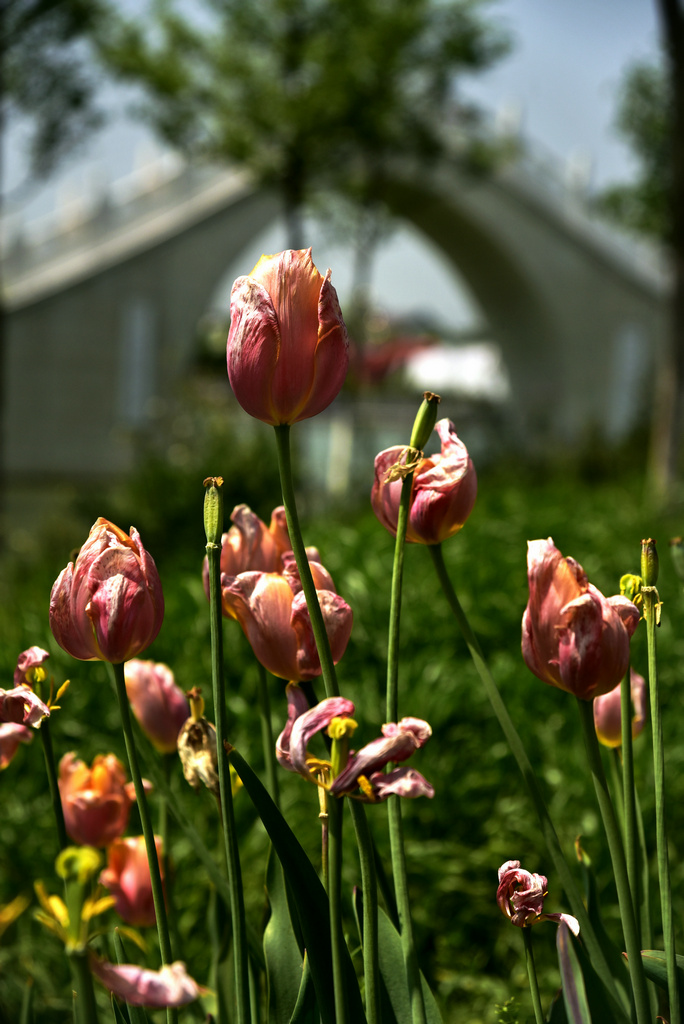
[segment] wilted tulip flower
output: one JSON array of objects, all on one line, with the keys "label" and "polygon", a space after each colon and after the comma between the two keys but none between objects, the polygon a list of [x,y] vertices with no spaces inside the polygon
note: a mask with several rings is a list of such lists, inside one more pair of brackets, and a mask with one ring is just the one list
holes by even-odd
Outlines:
[{"label": "wilted tulip flower", "polygon": [[354,793],[358,789],[357,799],[368,802],[383,801],[393,794],[406,797],[434,796],[434,789],[418,771],[404,767],[384,773],[381,769],[391,762],[405,761],[416,750],[423,746],[432,733],[428,722],[413,718],[404,718],[398,723],[388,723],[382,727],[383,736],[368,744],[356,753],[347,751],[339,774],[333,779],[333,765],[311,756],[307,746],[316,733],[333,728],[336,723],[349,724],[354,728],[335,731],[352,735],[357,724],[350,718],[354,712],[354,703],[342,697],[326,698],[308,710],[304,695],[296,684],[290,683],[287,688],[288,706],[288,720],[276,743],[276,757],[282,766],[311,780],[323,784],[336,796]]},{"label": "wilted tulip flower", "polygon": [[29,728],[21,724],[10,722],[0,722],[0,770],[7,768],[13,759],[21,743],[27,744],[33,740],[33,734]]},{"label": "wilted tulip flower", "polygon": [[143,1006],[151,1009],[155,1008],[182,1007],[205,992],[187,973],[184,963],[180,961],[164,966],[157,972],[134,964],[125,964],[115,965],[91,955],[88,962],[93,975],[113,994],[133,1006]]},{"label": "wilted tulip flower", "polygon": [[[101,872],[99,882],[107,888],[116,901],[113,907],[124,922],[137,927],[152,927],[156,922],[156,917],[147,855],[144,836],[117,838],[108,846],[107,853],[108,860],[107,867]],[[155,836],[155,842],[160,871],[163,865],[161,837]]]},{"label": "wilted tulip flower", "polygon": [[101,660],[119,663],[140,654],[156,637],[163,621],[164,605],[161,585],[154,561],[144,548],[137,531],[132,527],[129,536],[106,519],[98,518],[76,560],[64,569],[53,586],[50,601],[50,625],[56,640],[66,652],[81,660]]},{"label": "wilted tulip flower", "polygon": [[60,761],[58,782],[67,833],[78,845],[104,847],[123,834],[127,826],[131,804],[135,798],[133,783],[127,783],[123,765],[113,754],[97,755],[90,768],[72,752],[64,755]]},{"label": "wilted tulip flower", "polygon": [[330,281],[330,271],[323,277],[314,266],[310,249],[285,251],[276,255],[262,256],[250,275],[238,278],[234,283],[231,296],[231,321],[227,344],[227,364],[230,383],[237,400],[250,415],[272,425],[291,424],[318,414],[332,402],[342,387],[348,367],[348,338],[335,290]]},{"label": "wilted tulip flower", "polygon": [[[446,418],[437,422],[435,429],[441,440],[441,453],[420,460],[414,471],[410,500],[406,540],[413,543],[438,544],[450,537],[462,528],[474,506],[477,490],[477,480],[475,470],[466,448],[457,436],[453,423]],[[403,481],[401,477],[391,472],[406,450],[403,446],[395,446],[377,454],[375,461],[375,478],[371,494],[372,507],[378,520],[395,536]]]},{"label": "wilted tulip flower", "polygon": [[[257,658],[266,669],[275,675],[290,680],[310,679],[320,675],[321,669],[306,602],[293,557],[284,557],[284,573],[246,572],[234,577],[222,576],[221,583],[224,614],[237,619],[249,641]],[[330,573],[318,562],[311,560],[310,565],[330,644],[334,663],[338,662],[344,653],[351,632],[353,615],[350,606],[336,593]]]},{"label": "wilted tulip flower", "polygon": [[504,862],[498,871],[499,884],[497,891],[497,902],[503,914],[517,927],[526,927],[545,920],[564,922],[576,936],[580,933],[579,923],[573,916],[561,913],[543,914],[543,903],[547,893],[548,880],[545,876],[525,871],[517,860]]},{"label": "wilted tulip flower", "polygon": [[132,659],[125,664],[124,670],[126,690],[133,711],[142,728],[157,750],[163,753],[172,753],[176,751],[179,731],[190,714],[190,706],[183,692],[175,682],[174,674],[168,666],[148,660]]},{"label": "wilted tulip flower", "polygon": [[[621,682],[613,690],[596,698],[593,705],[594,720],[597,737],[604,746],[614,748],[622,746],[621,709]],[[636,738],[644,728],[647,714],[647,704],[646,683],[643,677],[632,668],[630,674],[631,688],[631,699],[634,709],[634,715],[632,719],[632,737]]]},{"label": "wilted tulip flower", "polygon": [[639,622],[639,612],[632,602],[621,596],[605,598],[588,580],[581,566],[571,558],[564,558],[550,539],[528,541],[528,568],[529,598],[522,622],[522,654],[529,669],[542,680],[586,700],[608,693],[624,677],[629,659],[629,641]]},{"label": "wilted tulip flower", "polygon": [[[17,666],[14,673],[14,680],[15,686],[24,685],[32,686],[36,680],[36,669],[41,669],[44,662],[50,657],[49,652],[43,649],[38,646],[34,645],[20,654],[17,662]],[[40,674],[41,682],[44,677],[44,668]]]}]

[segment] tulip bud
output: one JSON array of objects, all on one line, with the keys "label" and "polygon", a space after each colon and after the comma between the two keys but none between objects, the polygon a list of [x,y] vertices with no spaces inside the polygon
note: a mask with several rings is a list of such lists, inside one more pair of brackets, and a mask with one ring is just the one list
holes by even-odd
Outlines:
[{"label": "tulip bud", "polygon": [[422,451],[427,443],[435,426],[437,416],[438,406],[441,400],[440,396],[427,390],[423,397],[423,401],[415,419],[411,436],[410,447]]},{"label": "tulip bud", "polygon": [[649,587],[655,587],[657,583],[659,567],[659,561],[656,548],[656,541],[652,539],[641,540],[641,575],[643,579],[644,586]]},{"label": "tulip bud", "polygon": [[124,667],[126,690],[132,709],[143,730],[157,750],[163,753],[172,753],[176,751],[178,734],[183,724],[190,715],[190,709],[187,699],[175,682],[173,673],[169,667],[161,663],[132,659]]},{"label": "tulip bud", "polygon": [[287,251],[271,256],[262,256],[250,275],[236,279],[231,296],[231,321],[227,344],[227,361],[230,384],[238,401],[249,414],[272,425],[291,424],[318,414],[334,400],[344,383],[348,364],[348,338],[335,290],[330,282],[330,271],[323,277],[315,267],[309,250]]},{"label": "tulip bud", "polygon": [[161,585],[154,561],[144,548],[137,530],[131,526],[130,536],[105,519],[98,518],[76,560],[64,569],[53,586],[50,598],[50,625],[56,640],[67,653],[80,660],[102,660],[114,663],[124,662],[142,652],[156,637],[163,621],[164,605]]}]

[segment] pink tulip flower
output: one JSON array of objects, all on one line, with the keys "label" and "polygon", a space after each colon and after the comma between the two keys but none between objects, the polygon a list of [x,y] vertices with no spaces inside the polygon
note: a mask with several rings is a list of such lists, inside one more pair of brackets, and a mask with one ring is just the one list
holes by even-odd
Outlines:
[{"label": "pink tulip flower", "polygon": [[144,548],[135,527],[130,529],[130,536],[105,519],[99,518],[93,527],[75,562],[63,570],[53,586],[50,601],[50,623],[53,634],[61,647],[74,657],[84,661],[98,659],[114,663],[120,663],[139,654],[156,638],[163,620],[164,604],[161,585],[154,561]]},{"label": "pink tulip flower", "polygon": [[559,923],[564,922],[576,936],[580,933],[579,923],[573,916],[561,913],[543,914],[543,905],[547,892],[547,877],[525,871],[517,860],[506,861],[499,869],[498,874],[499,883],[497,891],[497,902],[503,914],[517,927],[527,927],[545,920],[551,920]]},{"label": "pink tulip flower", "polygon": [[146,1007],[152,1009],[184,1006],[205,992],[188,974],[184,963],[180,961],[162,967],[158,972],[132,964],[115,965],[91,955],[89,962],[91,971],[106,988],[116,996],[131,1005]]},{"label": "pink tulip flower", "polygon": [[125,772],[122,764],[113,754],[97,755],[90,768],[71,751],[64,755],[60,761],[58,782],[67,833],[77,845],[104,847],[122,835],[127,826],[131,804],[135,798],[133,784],[125,781]]},{"label": "pink tulip flower", "polygon": [[[441,440],[441,453],[421,459],[414,471],[410,500],[408,525],[406,538],[408,542],[432,545],[440,543],[456,533],[462,528],[474,506],[477,490],[477,480],[475,470],[466,448],[457,436],[452,421],[443,418],[434,426]],[[396,535],[398,513],[403,480],[387,476],[405,451],[403,446],[395,446],[377,454],[375,461],[375,478],[371,494],[371,503],[376,516],[392,535]]]},{"label": "pink tulip flower", "polygon": [[[618,683],[611,691],[596,698],[593,706],[595,730],[599,740],[605,747],[614,748],[622,746],[621,709],[621,683]],[[647,715],[647,702],[646,683],[643,677],[632,668],[630,675],[631,685],[631,701],[634,707],[634,715],[632,719],[632,737],[636,738],[644,728]]]},{"label": "pink tulip flower", "polygon": [[[153,927],[156,922],[156,917],[147,855],[144,836],[117,838],[109,845],[107,851],[108,863],[106,868],[101,872],[99,880],[116,899],[114,909],[125,923],[138,927]],[[161,872],[163,864],[161,837],[154,837]]]},{"label": "pink tulip flower", "polygon": [[542,680],[586,700],[605,694],[615,687],[626,672],[629,658],[629,641],[639,622],[639,612],[632,602],[621,596],[605,598],[588,580],[581,566],[571,558],[564,558],[550,539],[528,541],[528,568],[529,598],[522,622],[522,653],[528,668]]},{"label": "pink tulip flower", "polygon": [[249,275],[236,279],[231,293],[231,321],[227,344],[227,365],[230,384],[239,403],[251,415],[272,425],[291,424],[318,414],[334,400],[344,383],[348,365],[348,338],[335,290],[330,281],[330,270],[323,278],[312,262],[311,249],[286,251],[276,255],[262,257]]},{"label": "pink tulip flower", "polygon": [[124,670],[126,690],[133,711],[143,730],[157,750],[163,753],[174,753],[177,749],[177,739],[181,728],[190,715],[190,706],[183,692],[175,682],[174,674],[167,665],[149,660],[132,659],[125,664]]},{"label": "pink tulip flower", "polygon": [[31,730],[24,725],[13,722],[0,722],[0,770],[6,769],[14,757],[21,743],[30,743],[33,738],[33,734]]},{"label": "pink tulip flower", "polygon": [[33,680],[26,675],[31,676],[34,669],[41,667],[50,656],[49,652],[39,647],[34,645],[20,654],[17,662],[17,666],[14,673],[14,680],[15,686],[24,685],[32,685]]},{"label": "pink tulip flower", "polygon": [[[275,675],[290,680],[310,679],[320,675],[321,669],[305,599],[293,559],[286,559],[284,573],[246,572],[233,577],[222,575],[221,582],[224,614],[237,619],[249,641],[257,658],[266,669]],[[338,662],[344,653],[351,633],[353,615],[350,606],[336,593],[331,576],[319,562],[311,561],[310,565],[330,643],[334,663]]]}]

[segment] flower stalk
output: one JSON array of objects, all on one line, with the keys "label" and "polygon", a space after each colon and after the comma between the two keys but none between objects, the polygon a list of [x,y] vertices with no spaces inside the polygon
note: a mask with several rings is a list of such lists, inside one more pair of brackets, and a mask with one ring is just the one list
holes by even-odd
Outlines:
[{"label": "flower stalk", "polygon": [[[148,859],[152,892],[156,918],[162,965],[167,966],[173,962],[169,930],[157,851],[152,823],[139,765],[126,689],[123,663],[116,663],[112,666],[132,781],[134,785]],[[169,1024],[175,1024],[177,1017],[176,1010],[169,1008],[166,1013]]]},{"label": "flower stalk", "polygon": [[224,746],[226,739],[226,721],[223,661],[222,605],[220,583],[220,563],[223,514],[222,477],[205,479],[205,504],[204,517],[207,540],[206,549],[209,571],[212,681],[218,761],[219,797],[227,872],[231,898],[231,920],[232,924],[237,1013],[237,1024],[250,1024],[249,972],[244,901],[229,768]]},{"label": "flower stalk", "polygon": [[42,722],[39,730],[43,748],[50,795],[54,814],[60,851],[65,849],[69,844],[65,826],[64,816],[58,784],[49,722],[46,717]]},{"label": "flower stalk", "polygon": [[528,926],[522,928],[524,944],[526,965],[535,1018],[535,1024],[544,1024],[544,1018],[538,982],[535,965],[532,944],[532,928]]},{"label": "flower stalk", "polygon": [[320,663],[326,696],[331,697],[339,695],[336,673],[325,625],[307,556],[300,526],[293,482],[290,443],[290,429],[288,423],[274,426],[280,478],[288,530],[307,606]]},{"label": "flower stalk", "polygon": [[643,583],[641,589],[644,619],[646,624],[650,706],[652,729],[656,821],[656,844],[663,938],[666,959],[670,1013],[670,1024],[680,1024],[681,1018],[679,989],[677,979],[675,937],[672,910],[671,887],[665,815],[665,769],[662,720],[660,701],[655,630],[660,620],[660,601],[656,587],[658,568],[655,540],[642,541],[641,567]]},{"label": "flower stalk", "polygon": [[635,912],[630,889],[627,868],[620,830],[608,789],[595,730],[592,702],[577,697],[578,706],[584,734],[585,746],[609,849],[617,891],[628,962],[638,1024],[649,1024],[650,1011],[645,979],[641,957]]},{"label": "flower stalk", "polygon": [[519,735],[512,721],[474,633],[460,603],[446,567],[441,545],[430,545],[428,549],[444,594],[467,646],[490,703],[517,763],[536,811],[547,847],[562,886],[568,898],[573,914],[579,922],[584,943],[596,971],[612,999],[616,1019],[626,1023],[627,1017],[605,954],[597,938],[572,873],[561,848],[558,836],[548,811],[535,774]]}]

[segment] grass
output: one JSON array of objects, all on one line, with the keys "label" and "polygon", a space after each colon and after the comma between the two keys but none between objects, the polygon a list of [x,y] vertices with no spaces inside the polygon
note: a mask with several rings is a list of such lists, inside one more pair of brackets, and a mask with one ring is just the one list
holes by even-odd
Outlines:
[{"label": "grass", "polygon": [[[411,802],[405,813],[410,879],[421,963],[438,994],[448,1024],[495,1024],[498,1006],[514,998],[522,1007],[520,1021],[531,1015],[520,933],[502,918],[495,901],[497,867],[508,858],[549,876],[548,911],[567,909],[518,773],[436,582],[427,551],[412,545],[407,553],[401,643],[400,714],[424,717],[433,725],[433,737],[414,763],[436,787],[435,799]],[[658,636],[670,808],[684,801],[684,744],[680,739],[684,598],[667,553],[667,539],[683,529],[676,513],[657,514],[642,501],[640,474],[614,458],[610,467],[595,457],[553,468],[502,466],[481,474],[477,505],[463,532],[445,544],[445,556],[460,596],[540,779],[567,855],[579,834],[595,865],[608,929],[617,938],[619,928],[610,865],[587,772],[574,699],[532,677],[520,656],[520,623],[526,600],[526,540],[548,536],[583,565],[591,581],[606,594],[616,593],[621,574],[638,571],[641,536],[654,536],[660,541],[663,622]],[[86,761],[109,749],[125,760],[114,695],[102,664],[71,661],[53,642],[46,617],[51,584],[98,513],[138,529],[160,568],[167,606],[164,627],[147,656],[171,665],[182,688],[200,685],[210,699],[209,620],[201,582],[203,473],[174,473],[154,462],[146,474],[114,495],[89,496],[72,535],[68,523],[21,561],[7,558],[0,578],[0,656],[7,688],[20,651],[35,643],[52,651],[50,666],[58,681],[70,676],[72,684],[51,724],[56,755],[73,749]],[[386,636],[393,541],[365,507],[304,516],[305,542],[317,545],[339,591],[354,608],[352,641],[338,669],[342,693],[356,702],[359,746],[375,737],[383,720]],[[57,850],[39,740],[21,750],[0,777],[1,905],[39,878],[57,892],[52,860]],[[16,1020],[27,978],[34,978],[37,1021],[59,1024],[70,1019],[69,983],[59,944],[26,912],[7,932],[0,947],[0,1019]],[[204,929],[212,892],[187,840],[176,831],[174,897],[184,957],[197,980],[209,982]],[[246,641],[235,624],[227,622],[225,649],[231,739],[259,771],[262,767],[256,703],[256,673]],[[249,919],[256,928],[262,924],[266,838],[244,794],[236,799]],[[245,500],[266,520],[276,499],[274,466],[261,458],[259,473],[246,479],[242,467],[255,462],[237,449],[215,468],[227,478],[228,503]],[[318,832],[316,792],[299,777],[282,775],[285,813],[316,864]],[[214,851],[218,843],[215,807],[209,794],[190,792],[177,765],[172,782],[179,800]],[[545,1006],[558,984],[553,926],[544,924],[535,931],[535,951]],[[684,848],[684,823],[670,812],[675,922],[684,919],[684,866],[676,854]],[[646,732],[634,749],[648,836],[653,834],[650,748]],[[349,827],[345,867],[350,947],[358,945],[348,898],[359,874]],[[369,819],[383,857],[388,851],[385,808],[369,808]],[[285,718],[284,682],[270,679],[275,729],[279,731]],[[640,626],[633,642],[633,664],[645,674],[645,637]]]}]

